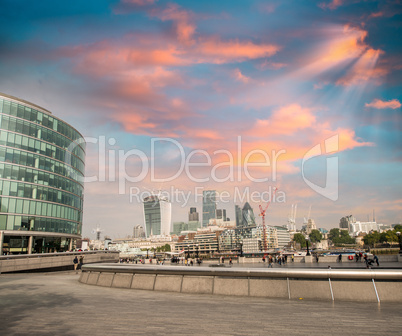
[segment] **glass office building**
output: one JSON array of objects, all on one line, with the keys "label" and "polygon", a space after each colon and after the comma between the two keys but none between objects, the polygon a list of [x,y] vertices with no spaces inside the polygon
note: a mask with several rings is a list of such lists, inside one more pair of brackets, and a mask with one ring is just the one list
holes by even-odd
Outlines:
[{"label": "glass office building", "polygon": [[144,212],[145,232],[147,238],[154,236],[165,236],[170,235],[171,229],[171,204],[167,198],[159,195],[150,195],[152,196],[145,197],[143,201],[144,206],[143,208]]},{"label": "glass office building", "polygon": [[216,210],[216,191],[214,190],[207,190],[203,191],[203,213],[202,226],[206,228],[209,224],[209,220],[215,218]]},{"label": "glass office building", "polygon": [[82,135],[72,127],[43,108],[23,100],[0,93],[0,246],[2,253],[35,253],[61,251],[72,249],[74,239],[81,239],[83,200],[83,186],[85,147]]}]

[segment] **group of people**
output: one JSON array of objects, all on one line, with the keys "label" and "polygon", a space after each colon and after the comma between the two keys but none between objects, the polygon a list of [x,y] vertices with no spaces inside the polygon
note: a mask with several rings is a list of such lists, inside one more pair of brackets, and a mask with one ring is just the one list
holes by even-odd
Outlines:
[{"label": "group of people", "polygon": [[83,262],[84,256],[80,256],[78,260],[78,258],[76,255],[73,261],[74,267],[75,272],[78,273],[78,270],[81,269],[82,269]]},{"label": "group of people", "polygon": [[[265,257],[265,255],[262,259],[263,263],[265,263],[267,259],[268,263],[268,267],[273,267],[273,263],[276,263],[280,265],[285,265],[287,262],[288,256],[286,255],[278,255],[274,256],[274,257],[270,255],[270,256]],[[292,254],[292,261],[294,261],[293,256]]]},{"label": "group of people", "polygon": [[[375,262],[379,267],[379,261],[378,257],[374,254],[372,259],[371,260],[365,252],[364,254],[361,252],[356,252],[354,257],[356,262],[363,262],[366,264],[366,268],[370,268]],[[338,262],[342,262],[342,254],[339,254],[338,258],[337,259]]]}]

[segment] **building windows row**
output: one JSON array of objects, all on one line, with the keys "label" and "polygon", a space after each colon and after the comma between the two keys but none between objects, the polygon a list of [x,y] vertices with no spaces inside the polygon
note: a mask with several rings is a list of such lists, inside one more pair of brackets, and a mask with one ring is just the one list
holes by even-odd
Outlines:
[{"label": "building windows row", "polygon": [[84,165],[83,161],[79,159],[75,156],[70,154],[66,155],[67,153],[66,151],[60,148],[50,144],[31,138],[21,135],[2,130],[0,137],[0,145],[21,149],[40,154],[60,161],[67,162],[68,164],[82,172],[84,171]]},{"label": "building windows row", "polygon": [[81,209],[82,207],[82,199],[79,197],[63,191],[47,187],[34,185],[26,183],[10,181],[6,180],[0,180],[0,194],[5,196],[9,196],[27,198],[48,201],[70,206]]},{"label": "building windows row", "polygon": [[0,199],[0,208],[2,213],[6,213],[21,214],[33,216],[45,216],[50,217],[61,218],[69,220],[78,222],[82,223],[82,211],[77,210],[72,208],[56,204],[49,203],[41,201],[36,201],[16,198],[2,197]]},{"label": "building windows row", "polygon": [[62,162],[47,158],[41,155],[31,153],[16,149],[0,147],[0,162],[12,163],[48,171],[67,177],[71,178],[78,182],[82,180],[83,174],[74,169],[70,166]]},{"label": "building windows row", "polygon": [[75,147],[71,147],[72,141],[64,136],[54,131],[41,126],[21,119],[17,119],[3,114],[2,116],[0,113],[0,127],[5,130],[13,132],[19,133],[45,141],[51,143],[67,150],[68,148],[72,149],[72,153],[78,156],[83,162],[85,155],[84,150],[77,144],[73,143]]},{"label": "building windows row", "polygon": [[83,187],[78,183],[72,180],[50,173],[37,170],[32,168],[28,168],[11,164],[0,163],[0,178],[25,182],[28,182],[52,187],[66,191],[70,192],[80,197],[84,196],[83,195]]},{"label": "building windows row", "polygon": [[25,119],[44,126],[54,130],[58,132],[75,141],[82,137],[79,133],[70,126],[59,119],[55,118],[49,114],[45,113],[29,107],[13,102],[6,100],[0,98],[0,113],[2,113]]},{"label": "building windows row", "polygon": [[54,232],[72,234],[81,234],[81,224],[65,220],[50,218],[38,217],[15,215],[10,215],[0,214],[0,230],[22,230]]}]

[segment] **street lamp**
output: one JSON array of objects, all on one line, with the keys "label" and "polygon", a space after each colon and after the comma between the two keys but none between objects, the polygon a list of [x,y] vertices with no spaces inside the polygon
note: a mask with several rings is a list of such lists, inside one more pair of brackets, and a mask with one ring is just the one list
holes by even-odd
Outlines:
[{"label": "street lamp", "polygon": [[309,241],[310,240],[306,239],[307,252],[306,255],[309,256],[311,255],[309,249]]},{"label": "street lamp", "polygon": [[240,242],[240,257],[243,257],[243,244],[244,243]]},{"label": "street lamp", "polygon": [[190,256],[189,245],[187,245],[187,259],[190,259]]},{"label": "street lamp", "polygon": [[149,249],[147,247],[147,257],[146,257],[148,260],[149,256]]},{"label": "street lamp", "polygon": [[196,244],[196,257],[198,260],[199,256],[199,246],[200,245]]}]

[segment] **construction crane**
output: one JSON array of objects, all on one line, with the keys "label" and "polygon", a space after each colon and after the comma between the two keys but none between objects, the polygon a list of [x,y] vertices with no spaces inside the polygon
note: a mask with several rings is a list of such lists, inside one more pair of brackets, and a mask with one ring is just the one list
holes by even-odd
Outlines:
[{"label": "construction crane", "polygon": [[264,209],[263,209],[261,205],[259,205],[260,213],[261,218],[262,217],[263,235],[263,246],[264,252],[267,251],[267,244],[266,235],[265,216],[266,210],[267,210],[275,194],[278,189],[274,187],[274,191],[271,198]]}]

